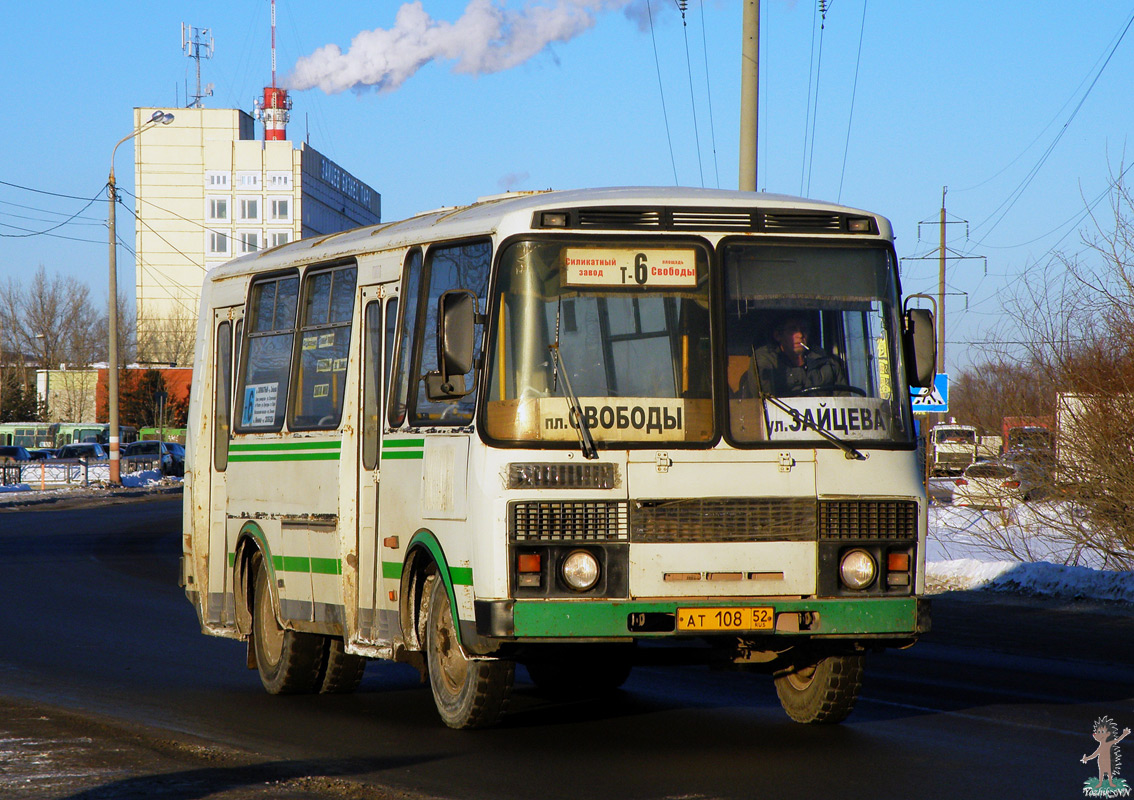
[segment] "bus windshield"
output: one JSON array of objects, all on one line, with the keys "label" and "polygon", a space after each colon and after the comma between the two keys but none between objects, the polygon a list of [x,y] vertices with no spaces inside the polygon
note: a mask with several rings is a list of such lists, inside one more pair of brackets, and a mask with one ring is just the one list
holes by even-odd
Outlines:
[{"label": "bus windshield", "polygon": [[912,426],[906,416],[908,390],[900,366],[900,346],[894,264],[889,249],[805,244],[734,243],[722,247],[724,278],[724,322],[729,396],[728,435],[736,443],[822,441],[817,426],[840,439],[862,443],[909,442]]},{"label": "bus windshield", "polygon": [[505,441],[577,443],[580,435],[566,385],[577,395],[583,420],[595,441],[646,444],[654,442],[709,442],[715,438],[710,344],[708,254],[703,244],[674,240],[573,239],[569,241],[527,241],[512,243],[502,254],[495,302],[495,326],[489,368],[485,432],[493,439]]}]

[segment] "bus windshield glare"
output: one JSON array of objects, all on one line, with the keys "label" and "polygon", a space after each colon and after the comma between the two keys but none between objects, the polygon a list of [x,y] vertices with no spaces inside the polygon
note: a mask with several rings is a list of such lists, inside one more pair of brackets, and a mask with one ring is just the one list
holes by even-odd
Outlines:
[{"label": "bus windshield glare", "polygon": [[906,389],[901,367],[897,298],[892,257],[887,248],[746,243],[726,245],[721,251],[725,279],[724,320],[729,396],[728,433],[734,442],[819,442],[818,427],[841,439],[861,443],[909,442],[912,428],[907,416]]},{"label": "bus windshield glare", "polygon": [[[502,254],[498,287],[493,349],[490,355],[486,433],[498,441],[578,443],[579,434],[564,384],[569,383],[579,401],[585,424],[596,442],[710,442],[716,435],[712,408],[708,264],[705,246],[678,240],[651,241],[605,240],[514,242]],[[566,382],[550,349],[557,344]]]},{"label": "bus windshield glare", "polygon": [[[577,394],[585,425],[596,442],[644,445],[654,442],[708,443],[716,439],[707,251],[703,245],[685,241],[577,240],[511,243],[501,255],[484,430],[498,441],[579,443],[580,436],[566,386]],[[722,349],[727,387],[718,387],[717,400],[728,403],[726,438],[741,446],[789,442],[820,444],[831,439],[815,431],[817,426],[836,437],[861,444],[908,443],[911,436],[899,361],[897,303],[892,258],[886,248],[734,243],[720,248],[724,277]],[[557,345],[562,362],[550,350]]]}]

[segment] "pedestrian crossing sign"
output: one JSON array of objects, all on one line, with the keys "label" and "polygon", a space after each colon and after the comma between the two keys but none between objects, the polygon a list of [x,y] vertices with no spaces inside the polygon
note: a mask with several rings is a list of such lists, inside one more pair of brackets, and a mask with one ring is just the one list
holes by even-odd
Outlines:
[{"label": "pedestrian crossing sign", "polygon": [[949,382],[947,373],[936,373],[933,385],[928,387],[911,388],[911,399],[914,413],[944,413],[948,411],[948,398]]}]

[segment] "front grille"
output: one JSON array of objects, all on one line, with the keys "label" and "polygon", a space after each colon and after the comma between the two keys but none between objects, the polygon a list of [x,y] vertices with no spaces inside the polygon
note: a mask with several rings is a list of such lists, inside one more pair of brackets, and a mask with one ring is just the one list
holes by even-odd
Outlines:
[{"label": "front grille", "polygon": [[509,534],[512,542],[625,542],[629,539],[628,512],[627,503],[615,501],[564,502],[528,501],[510,503]]},{"label": "front grille", "polygon": [[661,227],[662,221],[661,211],[657,209],[631,209],[601,208],[580,209],[578,213],[578,227],[585,228],[616,229],[656,229]]},{"label": "front grille", "polygon": [[747,231],[756,230],[756,212],[741,210],[693,210],[674,209],[671,214],[671,226],[673,230]]},{"label": "front grille", "polygon": [[918,532],[918,505],[916,501],[898,500],[843,500],[839,501],[823,501],[819,503],[819,535],[821,539],[916,539]]},{"label": "front grille", "polygon": [[819,231],[838,232],[842,231],[841,215],[836,213],[778,212],[769,212],[764,215],[764,229],[769,232],[812,232]]},{"label": "front grille", "polygon": [[640,501],[631,514],[631,541],[645,543],[785,541],[814,541],[816,537],[816,501],[812,498],[695,498],[671,501]]}]

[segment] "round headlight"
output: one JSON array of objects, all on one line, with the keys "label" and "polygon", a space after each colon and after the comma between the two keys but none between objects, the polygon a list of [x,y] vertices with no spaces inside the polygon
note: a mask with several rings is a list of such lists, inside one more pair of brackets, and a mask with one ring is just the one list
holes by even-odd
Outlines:
[{"label": "round headlight", "polygon": [[586,591],[594,587],[598,583],[600,570],[598,560],[591,552],[584,550],[578,550],[569,554],[562,563],[561,572],[564,581],[573,589],[579,591]]},{"label": "round headlight", "polygon": [[845,586],[854,590],[866,589],[874,580],[877,572],[877,568],[873,558],[869,553],[861,549],[855,549],[847,552],[841,559],[839,569],[840,577]]}]

